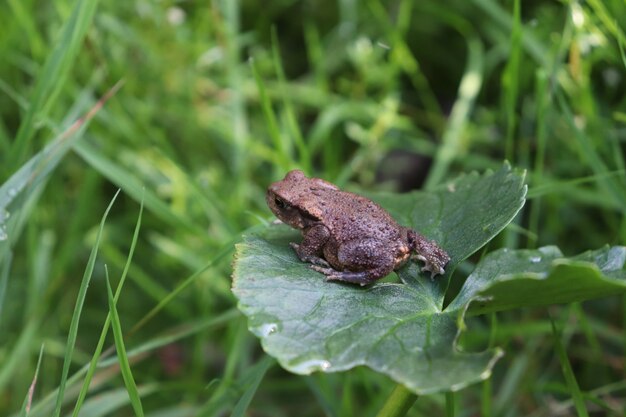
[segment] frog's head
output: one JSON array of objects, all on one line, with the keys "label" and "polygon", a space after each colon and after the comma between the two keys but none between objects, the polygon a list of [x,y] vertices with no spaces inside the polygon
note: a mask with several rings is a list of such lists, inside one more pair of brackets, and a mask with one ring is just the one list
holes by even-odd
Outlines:
[{"label": "frog's head", "polygon": [[315,189],[332,187],[332,189],[338,189],[334,185],[320,179],[306,177],[302,171],[298,170],[293,170],[286,174],[284,179],[273,183],[268,187],[266,198],[267,203],[272,212],[283,222],[297,229],[303,229],[319,221],[319,216],[315,216],[315,204],[312,203],[315,198],[313,194]]}]

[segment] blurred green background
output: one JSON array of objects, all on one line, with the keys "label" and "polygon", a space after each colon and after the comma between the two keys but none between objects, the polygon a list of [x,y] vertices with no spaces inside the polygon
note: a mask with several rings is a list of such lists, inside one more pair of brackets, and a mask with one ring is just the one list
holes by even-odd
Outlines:
[{"label": "blurred green background", "polygon": [[[74,375],[92,358],[108,309],[104,264],[115,287],[123,271],[143,197],[145,206],[135,254],[117,306],[133,373],[145,411],[152,416],[229,415],[248,393],[256,394],[245,412],[255,416],[375,415],[390,394],[393,382],[364,368],[331,375],[293,376],[272,365],[255,392],[265,362],[258,341],[250,334],[230,292],[232,249],[243,231],[272,219],[264,201],[265,187],[295,167],[351,189],[403,191],[434,187],[463,172],[499,168],[505,159],[528,171],[529,201],[517,220],[487,248],[557,245],[568,255],[607,244],[626,244],[626,105],[625,54],[626,5],[622,0],[544,1],[453,0],[445,2],[399,0],[277,1],[169,1],[5,0],[0,5],[0,181],[5,182],[34,155],[82,116],[117,82],[123,82],[32,200],[32,206],[9,213],[22,219],[23,229],[8,236],[12,258],[4,257],[0,274],[0,415],[19,413],[32,381],[41,345],[45,345],[30,415],[50,415],[68,351],[66,341],[80,286],[104,211],[118,188],[123,189],[107,220],[79,326],[69,374]],[[545,416],[574,415],[571,398],[555,353],[550,316],[562,326],[568,356],[592,415],[622,414],[624,407],[625,300],[616,297],[574,305],[528,310],[471,319],[463,343],[467,349],[481,350],[490,343],[504,347],[509,354],[498,363],[492,380],[447,398],[460,415]],[[117,364],[105,363],[97,369],[82,415],[134,415]],[[445,395],[420,398],[408,415],[445,415]],[[72,414],[84,374],[68,382],[63,413]],[[169,295],[174,298],[132,333],[127,332]],[[480,253],[456,271],[460,282],[480,257]],[[114,344],[110,332],[105,347]]]}]

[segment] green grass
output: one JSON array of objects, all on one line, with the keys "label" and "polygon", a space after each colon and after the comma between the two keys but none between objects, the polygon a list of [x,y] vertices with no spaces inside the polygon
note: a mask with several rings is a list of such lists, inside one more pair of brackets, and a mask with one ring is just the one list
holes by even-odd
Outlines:
[{"label": "green grass", "polygon": [[577,414],[580,417],[588,417],[588,413],[585,404],[584,400],[575,375],[563,344],[560,339],[561,336],[553,320],[552,322],[555,350],[561,365],[562,370],[567,386],[567,390],[571,393]]},{"label": "green grass", "polygon": [[[354,189],[403,191],[440,184],[462,172],[499,168],[505,158],[528,171],[530,199],[514,225],[488,246],[487,252],[503,245],[524,248],[556,243],[567,255],[608,244],[626,244],[626,61],[624,57],[626,7],[622,1],[540,2],[477,0],[439,3],[404,0],[243,2],[236,0],[205,2],[8,1],[0,5],[0,256],[0,415],[25,415],[36,375],[29,416],[69,415],[137,415],[140,408],[148,415],[372,416],[377,415],[433,415],[550,416],[550,407],[562,407],[571,415],[623,414],[626,404],[624,373],[626,299],[617,297],[549,309],[529,309],[470,319],[462,341],[466,351],[501,345],[506,351],[488,384],[472,386],[454,394],[412,398],[385,377],[363,368],[340,374],[301,376],[290,375],[266,357],[235,307],[230,278],[233,248],[243,232],[272,220],[264,199],[266,186],[294,167]],[[105,264],[112,279],[128,277],[109,302]],[[456,271],[461,280],[478,258],[471,258]],[[117,190],[122,189],[104,222],[103,215]],[[115,336],[106,331],[116,310]]]}]

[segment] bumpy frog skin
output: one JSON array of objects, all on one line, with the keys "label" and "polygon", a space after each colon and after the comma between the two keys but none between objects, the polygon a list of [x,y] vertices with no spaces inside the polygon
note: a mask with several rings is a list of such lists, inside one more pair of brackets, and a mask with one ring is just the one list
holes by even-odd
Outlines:
[{"label": "bumpy frog skin", "polygon": [[307,178],[300,170],[293,170],[286,175],[284,179],[269,185],[266,197],[269,208],[283,222],[302,231],[303,239],[300,244],[290,243],[300,259],[312,264],[311,268],[326,275],[327,280],[338,281],[367,285],[387,275],[407,262],[412,252],[425,264],[422,270],[430,271],[432,276],[444,273],[444,268],[450,259],[449,255],[435,243],[411,229],[401,226],[381,207],[367,198],[341,190],[333,184],[318,178]]}]

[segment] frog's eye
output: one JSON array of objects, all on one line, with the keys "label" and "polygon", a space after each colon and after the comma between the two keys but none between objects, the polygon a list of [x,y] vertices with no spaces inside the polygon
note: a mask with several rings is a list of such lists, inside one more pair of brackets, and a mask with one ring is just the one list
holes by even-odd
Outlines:
[{"label": "frog's eye", "polygon": [[274,202],[276,206],[277,207],[281,209],[285,209],[287,206],[287,204],[281,199],[277,197],[276,196]]}]

